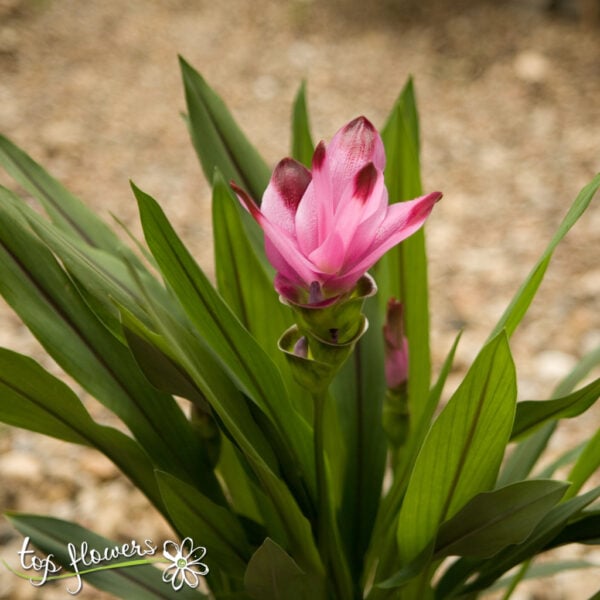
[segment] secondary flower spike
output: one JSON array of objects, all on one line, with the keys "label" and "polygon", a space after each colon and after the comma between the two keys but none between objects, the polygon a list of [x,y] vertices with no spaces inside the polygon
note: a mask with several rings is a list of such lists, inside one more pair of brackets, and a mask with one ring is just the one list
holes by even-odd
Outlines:
[{"label": "secondary flower spike", "polygon": [[233,188],[242,202],[264,231],[267,257],[276,270],[275,288],[282,297],[294,303],[314,306],[326,306],[336,301],[339,295],[351,290],[360,278],[388,250],[417,231],[424,223],[442,193],[434,192],[410,201],[388,204],[388,193],[384,183],[385,151],[380,135],[366,117],[358,117],[338,131],[327,147],[320,141],[313,154],[311,172],[294,159],[285,158],[276,166],[259,207],[244,191],[232,183]]},{"label": "secondary flower spike", "polygon": [[385,351],[385,375],[388,388],[395,389],[407,382],[408,376],[408,341],[404,334],[403,319],[403,304],[394,298],[390,298],[387,305],[386,318],[383,328],[384,343]]}]

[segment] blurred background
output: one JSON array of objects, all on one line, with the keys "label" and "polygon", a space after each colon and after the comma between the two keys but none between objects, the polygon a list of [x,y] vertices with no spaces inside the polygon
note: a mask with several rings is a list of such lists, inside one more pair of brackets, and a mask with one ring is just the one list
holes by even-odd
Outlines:
[{"label": "blurred background", "polygon": [[[140,233],[129,178],[159,201],[208,274],[212,274],[210,197],[180,114],[185,108],[176,55],[181,53],[226,100],[245,132],[272,165],[290,151],[290,107],[301,80],[306,79],[314,139],[329,139],[341,125],[361,113],[381,127],[408,75],[414,76],[421,121],[424,191],[443,190],[444,196],[427,224],[431,287],[432,344],[437,369],[459,329],[464,328],[450,392],[549,240],[576,194],[600,168],[600,0],[429,0],[325,1],[211,0],[0,0],[0,129],[108,220],[111,212]],[[92,452],[0,426],[0,510],[14,509],[72,519],[109,537],[162,540],[170,532],[108,462]],[[547,398],[555,385],[585,353],[600,344],[600,214],[598,197],[558,250],[536,301],[512,342],[522,399]],[[600,567],[521,587],[514,599],[582,600],[600,588]],[[0,299],[0,345],[34,356],[53,372],[59,372]],[[40,591],[1,569],[0,598],[66,598],[64,584]],[[561,428],[553,453],[598,429],[600,410]],[[0,557],[14,564],[23,539],[0,519]],[[559,553],[561,558],[579,558],[584,550],[572,547]],[[80,598],[102,598],[97,592],[85,588]],[[91,412],[101,420],[108,417],[90,402]],[[592,549],[587,555],[600,563],[600,551]]]}]

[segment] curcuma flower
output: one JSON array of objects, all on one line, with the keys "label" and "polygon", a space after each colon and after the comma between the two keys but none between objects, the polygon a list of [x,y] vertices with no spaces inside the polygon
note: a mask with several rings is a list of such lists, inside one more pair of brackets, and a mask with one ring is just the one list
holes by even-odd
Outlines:
[{"label": "curcuma flower", "polygon": [[389,205],[387,189],[384,183],[385,151],[380,135],[366,117],[358,117],[338,131],[328,146],[321,141],[314,152],[311,172],[292,158],[285,158],[276,166],[259,208],[243,190],[232,184],[239,198],[264,231],[267,257],[276,270],[275,288],[283,298],[293,303],[318,307],[333,304],[340,295],[350,291],[361,277],[388,250],[417,231],[423,224],[442,193],[436,192],[408,201]]}]

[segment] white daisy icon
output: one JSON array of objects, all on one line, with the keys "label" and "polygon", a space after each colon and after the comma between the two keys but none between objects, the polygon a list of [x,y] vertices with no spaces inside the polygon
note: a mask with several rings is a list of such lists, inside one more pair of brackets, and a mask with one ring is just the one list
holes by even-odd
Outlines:
[{"label": "white daisy icon", "polygon": [[175,591],[181,590],[184,582],[190,587],[195,589],[199,584],[199,576],[204,576],[208,574],[209,570],[208,566],[200,561],[206,554],[206,548],[201,546],[193,548],[193,541],[189,536],[182,541],[181,546],[169,540],[163,543],[163,556],[173,563],[165,569],[162,576],[162,580],[167,583],[170,583]]}]

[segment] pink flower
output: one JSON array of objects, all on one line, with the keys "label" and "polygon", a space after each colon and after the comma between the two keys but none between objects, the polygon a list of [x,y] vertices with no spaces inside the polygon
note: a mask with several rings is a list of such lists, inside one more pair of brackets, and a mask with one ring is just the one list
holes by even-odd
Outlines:
[{"label": "pink flower", "polygon": [[407,381],[408,377],[408,341],[404,334],[403,321],[403,307],[402,303],[392,297],[388,302],[387,309],[386,318],[383,330],[385,349],[385,377],[388,388],[395,389]]},{"label": "pink flower", "polygon": [[295,303],[323,306],[334,303],[338,296],[351,290],[360,278],[384,253],[420,228],[441,196],[438,191],[413,200],[389,205],[387,191],[384,181],[385,152],[381,138],[371,123],[364,117],[359,117],[338,131],[328,146],[321,142],[315,150],[312,161],[312,172],[291,158],[285,158],[276,166],[259,208],[243,190],[232,184],[239,198],[264,231],[267,257],[276,270],[275,289],[285,298]]}]

